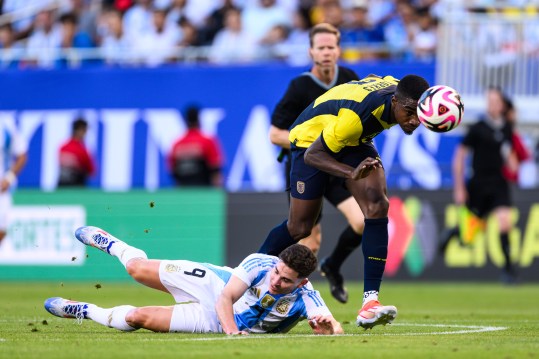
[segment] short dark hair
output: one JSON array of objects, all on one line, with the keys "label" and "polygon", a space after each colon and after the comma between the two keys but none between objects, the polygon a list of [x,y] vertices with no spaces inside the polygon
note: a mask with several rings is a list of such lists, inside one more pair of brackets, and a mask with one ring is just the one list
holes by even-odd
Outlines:
[{"label": "short dark hair", "polygon": [[398,84],[395,92],[395,96],[400,100],[409,99],[413,100],[417,102],[420,98],[424,91],[430,87],[428,82],[422,77],[415,75],[406,75],[400,80]]},{"label": "short dark hair", "polygon": [[78,16],[73,12],[68,12],[62,14],[59,19],[59,22],[63,24],[67,23],[76,24],[74,25],[78,24]]},{"label": "short dark hair", "polygon": [[323,33],[327,33],[335,35],[337,38],[337,45],[339,45],[341,36],[340,32],[336,27],[331,24],[327,23],[319,23],[311,28],[309,35],[310,43],[310,47],[313,47],[313,39],[316,34]]},{"label": "short dark hair", "polygon": [[80,117],[79,116],[72,124],[72,131],[73,133],[79,130],[88,128],[88,124],[86,120]]},{"label": "short dark hair", "polygon": [[188,128],[198,127],[200,125],[199,120],[199,114],[200,110],[199,106],[195,105],[188,105],[185,111],[185,121]]},{"label": "short dark hair", "polygon": [[317,267],[317,259],[313,252],[307,247],[303,245],[299,244],[295,244],[290,246],[284,250],[280,253],[279,257],[283,262],[287,266],[298,273],[298,278],[305,278],[315,271]]}]

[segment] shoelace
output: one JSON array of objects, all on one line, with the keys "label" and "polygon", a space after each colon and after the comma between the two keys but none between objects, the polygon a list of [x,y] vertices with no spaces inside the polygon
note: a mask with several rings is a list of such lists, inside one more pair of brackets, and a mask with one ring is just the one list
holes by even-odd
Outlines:
[{"label": "shoelace", "polygon": [[70,305],[66,305],[64,308],[64,312],[67,314],[72,315],[75,317],[78,324],[82,324],[83,319],[85,319],[87,314],[86,310],[87,308],[87,304],[72,304]]}]

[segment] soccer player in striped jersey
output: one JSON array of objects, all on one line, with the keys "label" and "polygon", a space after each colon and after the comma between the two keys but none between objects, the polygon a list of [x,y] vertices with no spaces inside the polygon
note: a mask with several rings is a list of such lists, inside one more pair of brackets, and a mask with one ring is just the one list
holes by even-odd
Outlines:
[{"label": "soccer player in striped jersey", "polygon": [[[328,23],[321,23],[312,27],[309,33],[310,45],[309,54],[313,62],[310,71],[303,73],[291,80],[285,93],[276,106],[272,114],[272,123],[270,127],[269,135],[271,142],[283,148],[278,160],[284,160],[285,164],[286,190],[290,192],[290,169],[291,165],[290,152],[289,129],[302,112],[306,108],[317,98],[333,87],[360,78],[353,70],[336,64],[341,54],[340,41],[340,32],[336,27]],[[333,177],[328,183],[324,196],[329,202],[343,214],[349,224],[340,235],[336,245],[330,255],[322,260],[320,264],[320,271],[330,283],[330,291],[334,298],[343,303],[347,303],[348,295],[340,269],[345,260],[361,243],[364,221],[363,215],[356,201],[344,185],[344,179],[340,177]],[[316,255],[321,246],[322,232],[320,223],[322,216],[321,212],[309,237],[302,239],[300,243],[310,247]],[[279,253],[267,253],[277,255]]]},{"label": "soccer player in striped jersey", "polygon": [[409,75],[399,80],[391,76],[381,77],[372,75],[358,81],[353,81],[334,87],[318,98],[303,111],[291,128],[289,139],[291,143],[292,162],[291,177],[291,201],[288,219],[273,229],[269,234],[262,246],[261,253],[277,253],[309,235],[320,212],[325,191],[331,176],[337,176],[345,179],[345,184],[359,205],[365,217],[363,236],[364,274],[364,300],[356,322],[360,327],[371,328],[376,325],[391,323],[397,315],[395,306],[384,306],[379,303],[378,296],[387,258],[388,240],[388,213],[389,205],[385,173],[378,153],[372,142],[373,138],[384,130],[397,125],[407,134],[411,134],[420,124],[416,111],[418,99],[429,86],[428,82],[420,76]]},{"label": "soccer player in striped jersey", "polygon": [[261,254],[251,254],[235,269],[184,260],[148,260],[145,252],[129,245],[99,228],[88,226],[79,228],[75,234],[78,240],[87,245],[95,247],[111,255],[116,256],[135,280],[151,288],[170,293],[178,304],[169,306],[134,307],[129,305],[123,305],[111,308],[102,308],[90,303],[73,301],[58,297],[49,298],[44,302],[45,309],[56,316],[81,320],[90,319],[103,325],[125,331],[131,331],[142,328],[157,332],[220,333],[245,335],[251,333],[286,333],[302,320],[306,318],[315,334],[342,334],[343,330],[339,322],[335,320],[318,292],[314,290],[307,278],[316,268],[318,261],[310,249],[300,244],[290,246],[277,257]]}]

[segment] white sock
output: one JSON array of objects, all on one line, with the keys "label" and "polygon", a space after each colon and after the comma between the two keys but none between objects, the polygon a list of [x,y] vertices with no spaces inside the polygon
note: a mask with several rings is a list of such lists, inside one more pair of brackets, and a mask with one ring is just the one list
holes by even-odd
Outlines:
[{"label": "white sock", "polygon": [[363,305],[364,305],[369,302],[369,301],[374,300],[378,301],[378,295],[379,293],[380,292],[372,290],[374,291],[370,291],[364,292]]},{"label": "white sock", "polygon": [[128,261],[134,258],[140,258],[147,259],[147,256],[145,252],[137,248],[133,247],[122,241],[116,239],[116,242],[111,246],[110,250],[110,254],[117,257],[124,266],[125,268]]},{"label": "white sock", "polygon": [[123,331],[133,331],[137,329],[129,326],[125,320],[125,318],[128,312],[136,307],[128,305],[119,306],[107,309],[99,307],[90,303],[87,310],[87,317],[92,320],[102,325],[113,328]]}]

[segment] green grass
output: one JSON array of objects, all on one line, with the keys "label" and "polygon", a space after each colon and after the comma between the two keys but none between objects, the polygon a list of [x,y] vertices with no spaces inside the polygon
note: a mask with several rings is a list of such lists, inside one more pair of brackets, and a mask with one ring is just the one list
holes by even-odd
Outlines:
[{"label": "green grass", "polygon": [[398,306],[399,315],[394,324],[367,331],[356,327],[354,322],[361,296],[361,287],[357,284],[348,286],[351,294],[350,302],[346,305],[339,304],[329,296],[326,283],[315,283],[337,319],[341,321],[347,336],[313,336],[307,324],[303,321],[289,335],[252,335],[248,337],[227,337],[223,335],[172,334],[154,333],[144,330],[127,333],[104,327],[89,320],[78,326],[74,320],[55,318],[43,309],[43,301],[48,297],[57,296],[93,302],[104,307],[124,304],[141,305],[170,305],[172,301],[170,296],[133,283],[100,283],[101,288],[96,288],[97,283],[30,283],[0,282],[0,358],[38,358],[42,359],[73,358],[217,358],[292,358],[296,359],[333,358],[539,358],[539,285],[525,285],[506,287],[496,284],[478,284],[401,283],[386,281],[383,286],[382,302]]}]

